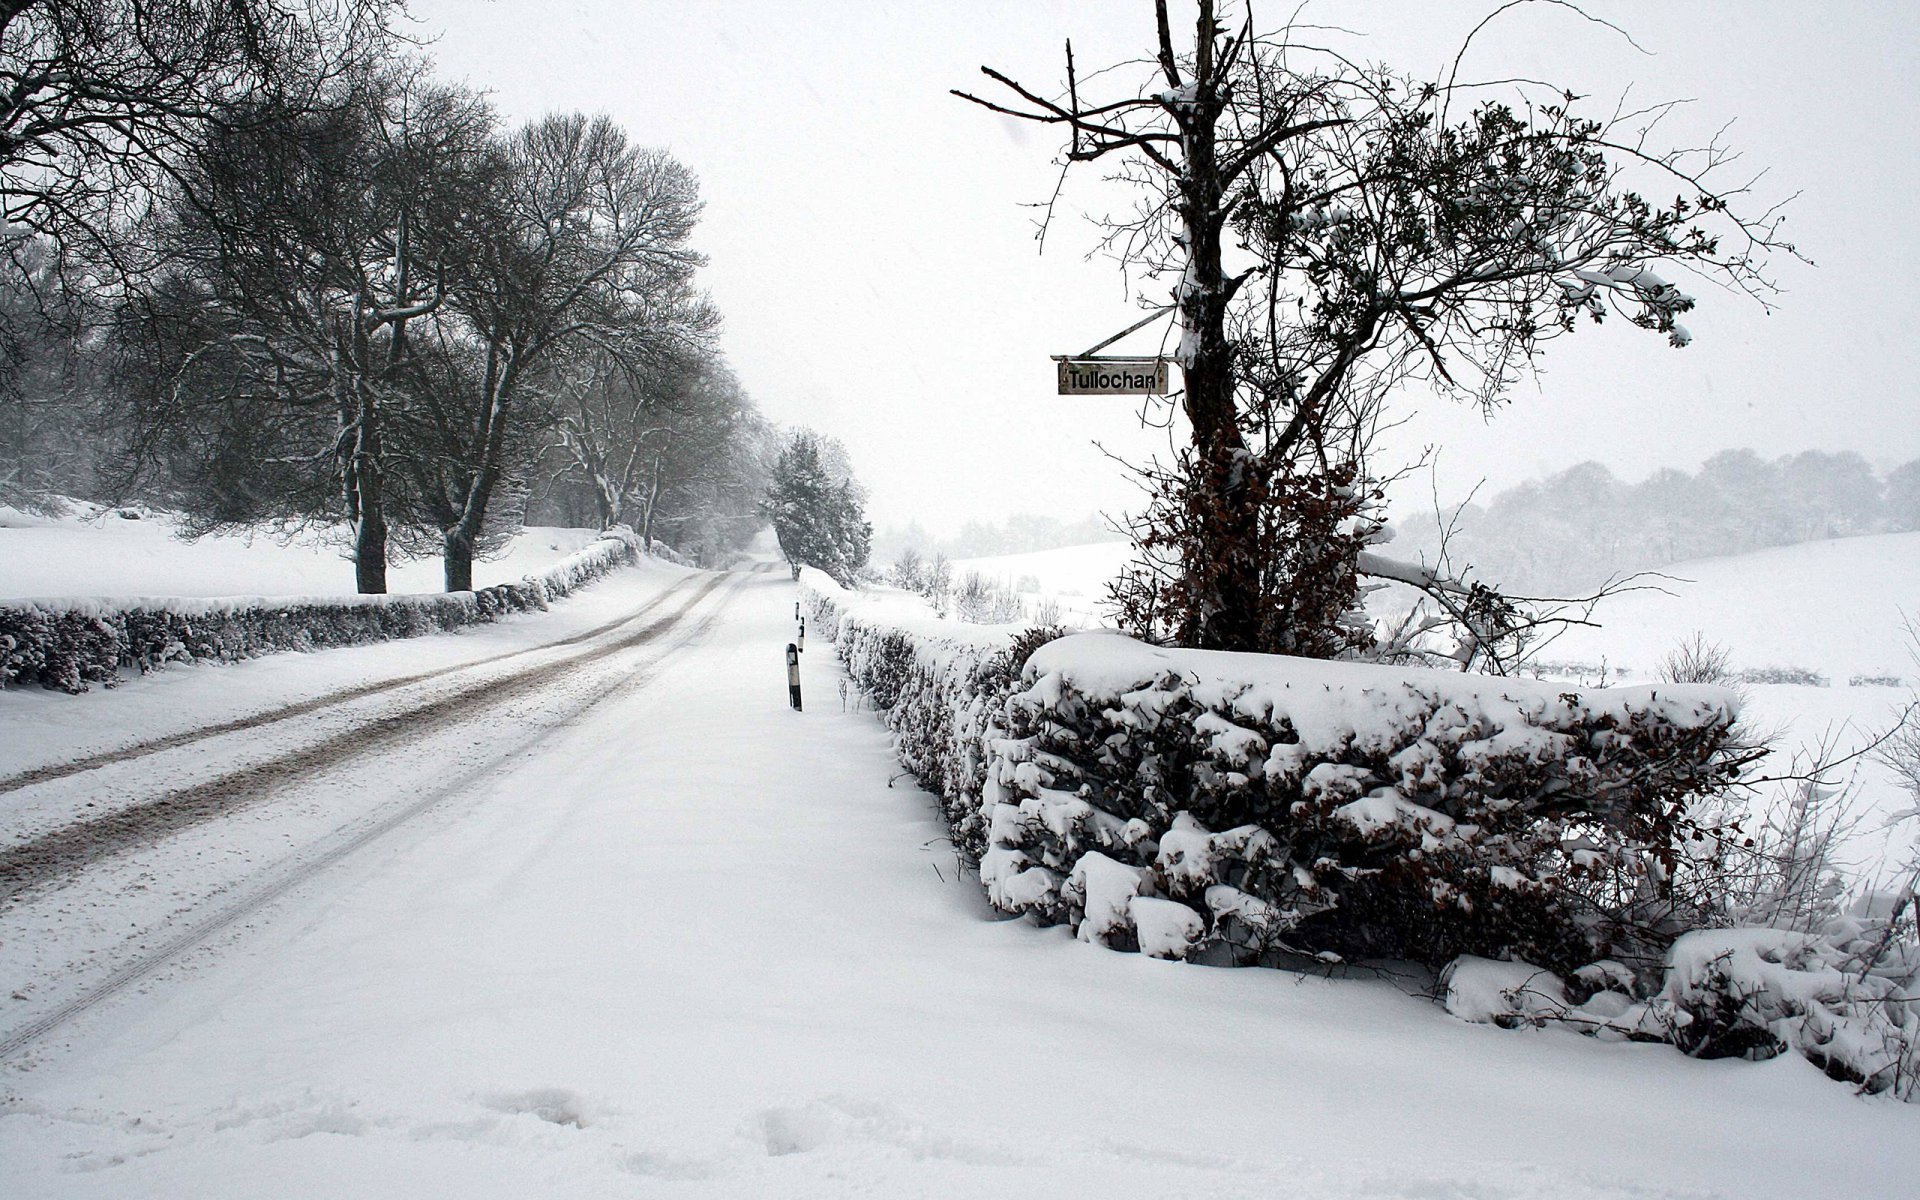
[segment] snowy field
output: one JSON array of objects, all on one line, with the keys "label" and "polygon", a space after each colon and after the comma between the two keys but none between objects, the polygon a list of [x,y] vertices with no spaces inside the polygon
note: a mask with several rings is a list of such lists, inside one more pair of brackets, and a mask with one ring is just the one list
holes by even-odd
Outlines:
[{"label": "snowy field", "polygon": [[[1761,1064],[1692,1061],[1666,1048],[1465,1025],[1400,984],[1194,967],[1113,953],[1025,923],[994,920],[953,859],[932,799],[899,778],[885,732],[868,711],[842,709],[831,654],[805,655],[806,712],[786,710],[779,650],[791,636],[795,590],[783,573],[731,576],[695,606],[683,640],[605,661],[626,683],[570,721],[539,733],[420,817],[326,867],[0,1069],[0,1193],[12,1197],[1081,1196],[1584,1198],[1902,1196],[1920,1175],[1913,1106],[1857,1099],[1794,1054]],[[326,690],[348,679],[471,660],[569,634],[658,597],[687,574],[658,567],[617,575],[546,615],[396,646],[174,670],[80,698],[0,695],[0,740],[10,768]],[[74,910],[126,899],[82,880],[60,893]],[[523,726],[547,708],[537,692],[504,716]]]},{"label": "snowy field", "polygon": [[[183,543],[165,513],[82,505],[54,520],[0,505],[0,599],[81,596],[123,599],[128,597],[323,596],[354,593],[354,570],[343,543],[314,532],[283,539],[263,533],[252,536],[219,535]],[[541,572],[594,541],[596,531],[531,526],[516,537],[502,557],[474,563],[474,586],[485,587]],[[398,593],[438,592],[445,585],[438,557],[392,564],[389,569],[389,590]]]},{"label": "snowy field", "polygon": [[[1593,616],[1600,628],[1570,630],[1541,654],[1542,659],[1606,664],[1615,677],[1650,680],[1669,651],[1697,630],[1731,650],[1734,668],[1801,667],[1826,676],[1843,689],[1854,676],[1889,675],[1920,683],[1903,623],[1906,615],[1920,616],[1920,533],[1899,533],[1822,541],[1667,566],[1643,580],[1645,586],[1611,599]],[[995,580],[1030,581],[1068,607],[1098,616],[1107,584],[1131,558],[1128,543],[1100,543],[1032,553],[954,561],[956,575],[973,569]]]},{"label": "snowy field", "polygon": [[1892,676],[1920,684],[1920,670],[1903,626],[1907,615],[1920,619],[1920,533],[1909,532],[1829,540],[1671,565],[1646,582],[1653,586],[1615,598],[1596,614],[1603,628],[1572,630],[1541,655],[1546,659],[1607,662],[1635,678],[1652,676],[1666,653],[1696,630],[1730,649],[1734,669],[1798,667],[1827,677],[1834,688],[1844,689],[1855,676]]},{"label": "snowy field", "polygon": [[1059,602],[1065,623],[1092,629],[1104,625],[1106,587],[1132,558],[1132,545],[1127,542],[1104,542],[1029,553],[955,560],[953,564],[956,577],[973,570],[992,580],[1019,587],[1025,584],[1037,584],[1037,589],[1024,593],[1030,609],[1037,600],[1050,599]]}]

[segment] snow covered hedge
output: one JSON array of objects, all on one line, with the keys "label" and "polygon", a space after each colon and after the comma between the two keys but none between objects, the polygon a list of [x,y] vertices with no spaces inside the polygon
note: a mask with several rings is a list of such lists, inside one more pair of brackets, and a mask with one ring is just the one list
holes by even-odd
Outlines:
[{"label": "snow covered hedge", "polygon": [[1673,686],[1568,691],[1555,684],[1399,668],[1156,648],[1116,634],[1076,634],[1036,646],[999,631],[848,610],[848,595],[821,582],[810,588],[816,621],[895,732],[902,762],[942,796],[957,845],[976,859],[991,901],[1003,910],[1070,924],[1086,939],[1163,956],[1258,961],[1286,953],[1446,962],[1459,954],[1521,958],[1569,971],[1617,950],[1594,900],[1596,881],[1658,872],[1684,836],[1688,801],[1724,787],[1735,767],[1727,755],[1736,701],[1718,688]]},{"label": "snow covered hedge", "polygon": [[1075,923],[1082,938],[1180,959],[1202,951],[1238,962],[1285,954],[1446,962],[1461,954],[1521,958],[1570,970],[1612,953],[1615,934],[1590,902],[1591,881],[1648,869],[1684,834],[1677,823],[1689,800],[1724,787],[1732,769],[1723,755],[1737,709],[1731,695],[1711,688],[1675,687],[1567,691],[1556,685],[1425,670],[1157,648],[1114,634],[1081,634],[1038,649],[1003,706],[1005,734],[994,743],[985,794],[990,833],[981,873],[996,906]]},{"label": "snow covered hedge", "polygon": [[537,576],[469,592],[432,594],[286,598],[140,599],[124,602],[78,599],[0,601],[0,685],[35,684],[70,693],[86,691],[93,682],[113,684],[122,669],[155,670],[176,659],[233,661],[285,650],[308,650],[415,636],[489,622],[505,614],[539,609],[638,557],[638,539],[616,531]]},{"label": "snow covered hedge", "polygon": [[1877,921],[1846,917],[1816,934],[1768,929],[1653,929],[1631,917],[1651,888],[1688,864],[1696,800],[1724,790],[1747,758],[1733,730],[1738,701],[1721,688],[1671,685],[1599,689],[1423,670],[1157,648],[1120,636],[964,626],[862,599],[810,574],[805,591],[815,633],[833,641],[852,678],[883,712],[903,764],[940,797],[956,845],[973,861],[996,908],[1072,927],[1081,939],[1165,958],[1240,964],[1392,957],[1445,965],[1446,1005],[1459,1017],[1510,1026],[1559,1024],[1600,1036],[1671,1042],[1696,1057],[1765,1057],[1792,1047],[1836,1078],[1913,1099],[1920,1072],[1920,967],[1907,894]]}]

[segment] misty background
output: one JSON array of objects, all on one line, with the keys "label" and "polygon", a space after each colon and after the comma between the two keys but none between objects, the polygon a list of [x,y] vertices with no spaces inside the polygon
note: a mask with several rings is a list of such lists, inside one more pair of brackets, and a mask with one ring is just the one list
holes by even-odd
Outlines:
[{"label": "misty background", "polygon": [[[699,174],[707,203],[698,239],[734,369],[769,418],[812,425],[842,438],[869,496],[882,561],[889,530],[916,522],[935,539],[1028,513],[1076,523],[1135,503],[1134,484],[1103,449],[1133,462],[1166,452],[1170,431],[1143,427],[1129,398],[1058,398],[1048,355],[1078,351],[1125,327],[1165,296],[1124,278],[1083,219],[1115,201],[1089,171],[1070,178],[1041,255],[1034,220],[1058,180],[1052,133],[987,114],[947,94],[979,83],[982,63],[1037,84],[1063,82],[1066,38],[1083,64],[1136,58],[1152,40],[1150,7],[1061,0],[844,6],[757,0],[727,6],[426,0],[412,6],[441,74],[482,84],[509,118],[566,107],[612,113],[640,142],[666,147]],[[1686,5],[1602,1],[1585,6],[1633,39],[1563,9],[1537,4],[1507,12],[1477,37],[1462,71],[1563,80],[1601,110],[1692,97],[1659,131],[1673,144],[1703,143],[1722,128],[1755,177],[1749,200],[1788,203],[1785,233],[1817,266],[1775,260],[1775,311],[1694,280],[1693,345],[1674,351],[1623,326],[1585,328],[1551,348],[1539,374],[1493,417],[1409,395],[1382,465],[1404,468],[1441,446],[1433,471],[1414,472],[1395,488],[1393,518],[1408,536],[1423,511],[1496,495],[1594,461],[1636,487],[1664,468],[1694,474],[1721,451],[1747,449],[1768,462],[1809,450],[1856,453],[1880,476],[1920,456],[1920,424],[1911,419],[1920,249],[1908,234],[1910,198],[1920,186],[1910,131],[1920,125],[1920,9],[1879,3]],[[1401,4],[1356,0],[1254,15],[1339,26],[1323,35],[1354,57],[1428,75],[1444,71],[1487,4]],[[1155,325],[1117,348],[1153,352],[1163,329]]]}]

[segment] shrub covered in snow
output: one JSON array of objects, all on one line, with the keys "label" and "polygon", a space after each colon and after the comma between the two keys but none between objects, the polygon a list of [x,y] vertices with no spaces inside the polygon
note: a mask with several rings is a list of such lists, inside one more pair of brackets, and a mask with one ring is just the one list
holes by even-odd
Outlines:
[{"label": "shrub covered in snow", "polygon": [[1443,978],[1446,1008],[1458,1017],[1510,1027],[1556,1025],[1604,1037],[1667,1041],[1695,1057],[1765,1059],[1793,1049],[1831,1076],[1870,1093],[1889,1093],[1906,1100],[1920,1099],[1920,951],[1908,926],[1869,915],[1838,919],[1816,933],[1761,927],[1695,930],[1677,938],[1668,952],[1663,984],[1650,994],[1619,964],[1593,964],[1569,979],[1524,962],[1496,962],[1464,957],[1451,964]]},{"label": "shrub covered in snow", "polygon": [[[1068,637],[1036,652],[1004,706],[984,797],[993,838],[981,871],[997,904],[1078,923],[1086,910],[1071,880],[1079,856],[1094,851],[1147,873],[1144,894],[1188,905],[1214,945],[1241,961],[1281,952],[1445,962],[1462,953],[1543,962],[1568,971],[1612,952],[1618,931],[1594,901],[1594,879],[1655,873],[1689,831],[1682,820],[1690,801],[1726,785],[1738,764],[1727,750],[1736,704],[1718,689],[1673,686],[1573,692],[1529,681],[1287,658],[1159,649],[1111,634]],[[1125,923],[1101,935],[1110,945],[1130,937]]]},{"label": "shrub covered in snow", "polygon": [[114,683],[123,669],[154,670],[172,661],[232,661],[284,650],[307,650],[423,635],[493,621],[504,614],[545,609],[548,603],[636,559],[638,540],[615,532],[539,575],[466,593],[300,598],[144,599],[123,603],[89,600],[25,600],[0,602],[0,685],[33,684],[70,693],[86,691],[92,683]]}]

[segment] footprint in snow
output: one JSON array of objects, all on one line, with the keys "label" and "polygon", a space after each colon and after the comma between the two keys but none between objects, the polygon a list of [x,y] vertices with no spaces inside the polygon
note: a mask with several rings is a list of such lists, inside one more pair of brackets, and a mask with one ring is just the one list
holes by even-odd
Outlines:
[{"label": "footprint in snow", "polygon": [[773,1157],[806,1153],[836,1141],[855,1141],[889,1147],[918,1159],[937,1159],[988,1165],[1018,1165],[1023,1159],[995,1147],[972,1143],[933,1131],[885,1104],[848,1097],[830,1097],[801,1104],[770,1107],[757,1112],[747,1120],[744,1133]]},{"label": "footprint in snow", "polygon": [[543,1088],[514,1093],[500,1093],[485,1098],[482,1102],[490,1109],[508,1115],[530,1115],[550,1124],[585,1129],[597,1115],[585,1098],[570,1089],[558,1088]]}]

